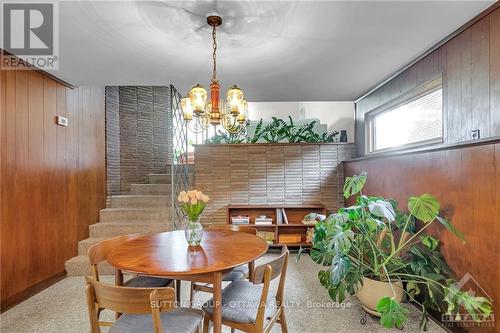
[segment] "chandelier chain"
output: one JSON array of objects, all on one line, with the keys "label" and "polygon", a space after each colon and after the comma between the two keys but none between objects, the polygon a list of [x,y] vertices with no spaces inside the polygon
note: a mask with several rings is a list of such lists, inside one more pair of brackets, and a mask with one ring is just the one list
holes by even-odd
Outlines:
[{"label": "chandelier chain", "polygon": [[217,49],[216,32],[216,26],[213,26],[212,36],[213,40],[213,67],[212,80],[215,81],[216,79],[216,53]]}]

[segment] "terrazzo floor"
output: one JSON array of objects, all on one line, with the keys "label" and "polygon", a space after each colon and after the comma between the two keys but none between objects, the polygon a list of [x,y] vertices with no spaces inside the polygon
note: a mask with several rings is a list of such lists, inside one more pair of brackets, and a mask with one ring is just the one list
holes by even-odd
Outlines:
[{"label": "terrazzo floor", "polygon": [[[289,332],[293,333],[348,332],[366,332],[375,333],[402,332],[397,329],[389,330],[380,326],[378,318],[369,316],[365,325],[359,324],[364,312],[355,297],[348,297],[342,307],[331,301],[326,291],[320,284],[317,278],[317,273],[320,267],[307,256],[302,256],[297,264],[296,255],[292,253],[289,262],[285,296],[288,306],[286,310]],[[46,333],[72,333],[89,332],[83,277],[69,277],[64,279],[27,300],[3,313],[0,317],[0,324],[1,332],[8,333],[41,332]],[[408,304],[404,304],[410,311],[410,320],[404,328],[403,332],[420,332],[418,326],[420,315],[417,309]],[[429,325],[429,332],[446,332],[432,321]],[[187,300],[189,284],[182,282],[182,299]],[[202,301],[209,298],[208,294],[198,293],[196,299]],[[107,320],[114,318],[114,313],[106,313]],[[281,332],[279,325],[275,325],[272,332]],[[109,276],[102,279],[108,282],[112,282],[113,278]],[[256,264],[269,259],[271,255],[267,255]],[[231,332],[226,326],[222,332]],[[273,288],[277,287],[275,282]]]}]

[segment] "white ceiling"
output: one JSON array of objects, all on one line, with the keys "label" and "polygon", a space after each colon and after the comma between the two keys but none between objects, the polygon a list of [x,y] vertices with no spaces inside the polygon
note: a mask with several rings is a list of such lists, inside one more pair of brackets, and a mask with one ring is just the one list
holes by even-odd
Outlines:
[{"label": "white ceiling", "polygon": [[161,85],[174,84],[182,94],[195,83],[208,85],[211,73],[211,30],[205,23],[207,13],[216,12],[223,16],[224,22],[218,33],[218,77],[225,92],[229,85],[236,83],[243,89],[248,101],[307,101],[352,100],[410,61],[486,8],[495,1],[321,1],[310,2],[304,1],[185,1],[181,2],[165,1],[65,1],[60,3],[60,69],[53,74],[75,85]]}]

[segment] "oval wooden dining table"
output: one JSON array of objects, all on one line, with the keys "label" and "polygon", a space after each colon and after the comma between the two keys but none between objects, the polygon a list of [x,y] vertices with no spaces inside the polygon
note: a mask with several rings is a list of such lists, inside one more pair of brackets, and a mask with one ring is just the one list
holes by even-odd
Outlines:
[{"label": "oval wooden dining table", "polygon": [[172,231],[148,236],[144,236],[125,242],[110,251],[107,260],[112,266],[123,272],[148,276],[169,278],[178,281],[182,280],[213,284],[214,309],[213,314],[213,327],[215,333],[220,333],[222,325],[221,312],[222,284],[222,276],[235,267],[252,262],[267,252],[268,244],[260,237],[246,233],[230,231],[205,231],[202,239],[201,246],[195,247],[188,246],[183,231]]}]

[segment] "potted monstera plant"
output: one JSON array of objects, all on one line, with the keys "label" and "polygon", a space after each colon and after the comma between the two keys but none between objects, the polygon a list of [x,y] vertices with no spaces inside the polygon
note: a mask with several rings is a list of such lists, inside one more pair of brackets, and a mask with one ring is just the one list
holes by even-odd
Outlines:
[{"label": "potted monstera plant", "polygon": [[316,262],[327,267],[318,273],[320,282],[327,290],[333,300],[341,302],[345,299],[346,293],[356,296],[368,312],[380,316],[380,323],[385,327],[402,327],[408,319],[408,310],[400,304],[405,299],[412,301],[422,309],[421,329],[426,330],[428,321],[428,311],[432,309],[448,314],[457,316],[465,310],[477,321],[491,313],[492,309],[490,301],[484,297],[474,296],[460,290],[457,286],[452,273],[439,251],[439,240],[425,232],[430,226],[437,223],[463,240],[463,235],[448,221],[439,215],[440,205],[437,199],[431,195],[425,194],[409,198],[406,212],[399,211],[396,201],[364,195],[362,191],[368,175],[364,173],[347,178],[343,189],[345,198],[357,195],[354,205],[340,210],[316,224],[310,256]]}]

